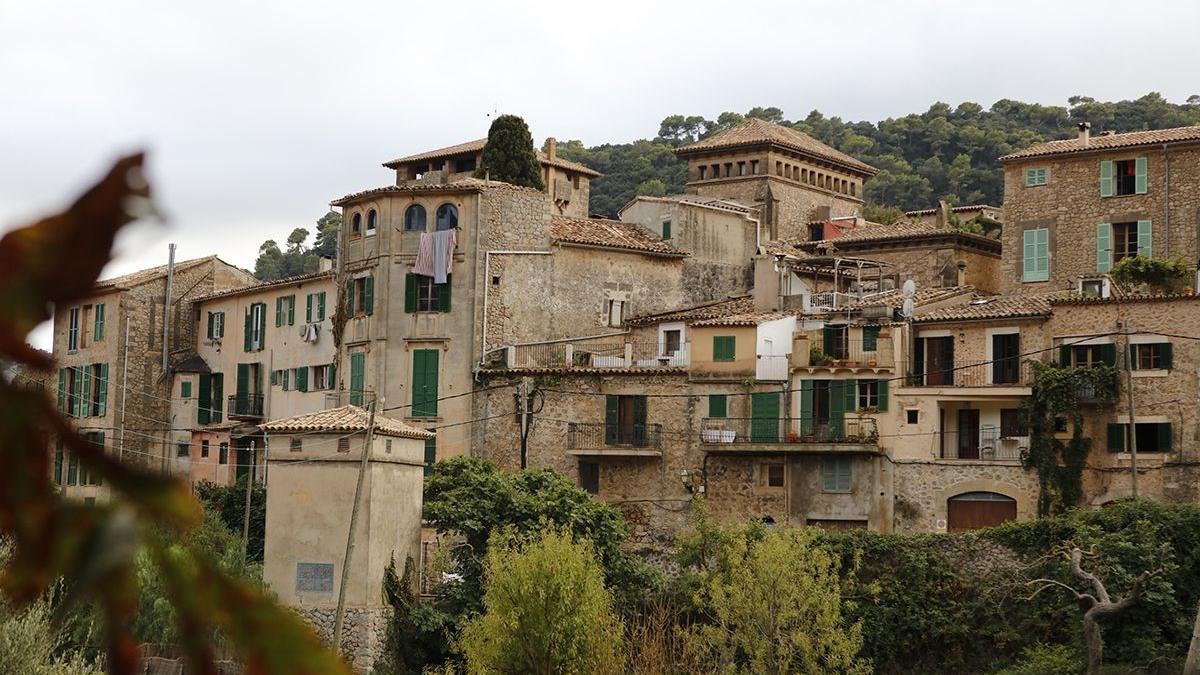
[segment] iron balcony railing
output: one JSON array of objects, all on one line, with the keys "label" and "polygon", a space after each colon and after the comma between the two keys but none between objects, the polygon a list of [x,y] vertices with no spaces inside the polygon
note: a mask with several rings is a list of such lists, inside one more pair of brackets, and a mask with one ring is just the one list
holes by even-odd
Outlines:
[{"label": "iron balcony railing", "polygon": [[891,367],[895,364],[891,336],[880,336],[873,340],[850,339],[826,341],[817,333],[809,336],[807,352],[802,347],[805,341],[797,341],[797,348],[792,361],[797,366],[806,367],[841,366]]},{"label": "iron balcony railing", "polygon": [[919,369],[910,364],[905,370],[907,374],[905,383],[910,386],[990,387],[995,386],[1030,386],[1033,380],[1033,369],[1030,362],[1017,358],[992,361],[956,361],[951,365],[927,362]]},{"label": "iron balcony railing", "polygon": [[991,426],[985,426],[978,429],[943,433],[941,440],[941,458],[946,459],[975,460],[1020,460],[1023,452],[1029,449],[1029,438],[1026,432],[1019,430],[1004,430]]},{"label": "iron balcony railing", "polygon": [[567,426],[567,448],[571,450],[599,450],[625,447],[629,448],[662,449],[662,424],[628,425],[610,425],[602,423],[569,422]]},{"label": "iron balcony railing", "polygon": [[812,416],[791,418],[759,418],[711,417],[702,419],[700,436],[701,444],[721,445],[726,444],[787,443],[873,443],[879,438],[875,419],[849,416],[839,421],[823,417]]},{"label": "iron balcony railing", "polygon": [[229,417],[240,417],[261,418],[263,415],[263,408],[264,398],[262,394],[240,393],[228,396],[228,403],[227,412]]}]

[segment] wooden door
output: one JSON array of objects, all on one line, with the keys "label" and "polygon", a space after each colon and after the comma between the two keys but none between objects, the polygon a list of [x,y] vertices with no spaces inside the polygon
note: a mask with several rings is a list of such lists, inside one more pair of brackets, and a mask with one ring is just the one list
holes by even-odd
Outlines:
[{"label": "wooden door", "polygon": [[979,442],[980,438],[979,427],[979,409],[960,409],[957,414],[957,435],[958,439],[957,450],[957,458],[962,459],[979,459]]},{"label": "wooden door", "polygon": [[926,385],[933,386],[949,385],[953,383],[954,376],[953,367],[953,337],[947,336],[927,339],[926,343],[928,350],[927,358]]},{"label": "wooden door", "polygon": [[948,530],[953,531],[971,530],[998,525],[1009,520],[1016,520],[1016,500],[1000,494],[987,492],[976,492],[958,495],[949,499],[947,503]]}]

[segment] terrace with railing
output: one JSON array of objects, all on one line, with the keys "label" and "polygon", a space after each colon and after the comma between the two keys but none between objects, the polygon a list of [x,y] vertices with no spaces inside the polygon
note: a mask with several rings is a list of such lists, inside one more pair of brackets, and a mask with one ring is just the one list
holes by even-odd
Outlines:
[{"label": "terrace with railing", "polygon": [[905,367],[906,378],[904,384],[913,387],[1030,387],[1033,381],[1033,369],[1030,363],[1021,358],[1011,358],[992,361],[956,361],[951,365],[928,361],[922,364],[910,364]]},{"label": "terrace with railing", "polygon": [[[864,340],[839,340],[827,343],[817,333],[804,339],[796,340],[792,363],[795,367],[816,368],[820,367],[833,368],[845,367],[892,368],[895,364],[892,338],[886,335]],[[803,348],[806,343],[808,348]]]},{"label": "terrace with railing", "polygon": [[567,446],[568,454],[581,455],[644,456],[661,456],[662,444],[662,424],[611,425],[603,423],[569,422],[567,426]]},{"label": "terrace with railing", "polygon": [[227,416],[232,419],[259,419],[263,417],[263,408],[264,398],[263,394],[247,393],[243,392],[228,396]]},{"label": "terrace with railing", "polygon": [[942,433],[940,458],[947,459],[972,460],[1020,460],[1023,452],[1029,449],[1029,437],[1025,435],[1017,435],[1023,432],[1013,430],[1005,431],[993,426],[984,426],[978,429]]},{"label": "terrace with railing", "polygon": [[490,367],[556,369],[609,368],[684,367],[689,363],[687,344],[670,346],[653,340],[623,340],[617,335],[604,338],[592,339],[584,338],[569,340],[514,345],[495,351]]},{"label": "terrace with railing", "polygon": [[861,446],[875,446],[878,439],[876,420],[868,417],[847,416],[839,420],[820,417],[809,417],[765,418],[707,417],[701,421],[700,442],[710,450],[725,448],[733,449],[750,445],[770,445],[795,446],[795,450],[803,450],[806,444]]}]

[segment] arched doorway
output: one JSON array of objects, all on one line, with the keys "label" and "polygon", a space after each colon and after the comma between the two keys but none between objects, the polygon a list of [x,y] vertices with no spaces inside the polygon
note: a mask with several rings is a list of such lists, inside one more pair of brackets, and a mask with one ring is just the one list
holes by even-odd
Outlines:
[{"label": "arched doorway", "polygon": [[1009,520],[1015,520],[1017,516],[1017,504],[1015,499],[995,492],[978,491],[962,493],[949,498],[947,502],[947,523],[949,531],[961,531],[993,526]]}]

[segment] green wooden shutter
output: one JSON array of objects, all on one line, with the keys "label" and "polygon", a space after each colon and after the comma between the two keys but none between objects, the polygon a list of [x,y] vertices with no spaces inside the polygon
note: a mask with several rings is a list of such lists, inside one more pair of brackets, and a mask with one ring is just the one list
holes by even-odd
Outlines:
[{"label": "green wooden shutter", "polygon": [[91,406],[92,367],[90,364],[79,367],[82,381],[82,396],[77,398],[78,404],[78,412],[77,417],[86,417],[91,416],[92,411]]},{"label": "green wooden shutter", "polygon": [[1112,227],[1111,223],[1099,223],[1096,227],[1096,271],[1100,273],[1106,273],[1110,271],[1112,266]]},{"label": "green wooden shutter", "polygon": [[249,410],[249,364],[242,364],[237,364],[236,379],[236,400],[235,409],[239,412],[244,412]]},{"label": "green wooden shutter", "polygon": [[93,339],[98,341],[103,339],[105,323],[105,303],[97,303],[95,307],[93,334]]},{"label": "green wooden shutter", "polygon": [[60,368],[58,382],[58,408],[60,412],[66,412],[67,375],[67,368]]},{"label": "green wooden shutter", "polygon": [[442,312],[451,312],[451,278],[448,274],[446,283],[438,285],[439,310]]},{"label": "green wooden shutter", "polygon": [[206,337],[210,340],[214,338],[214,312],[207,312],[207,322]]},{"label": "green wooden shutter", "polygon": [[328,364],[327,387],[329,389],[338,389],[337,385],[335,365],[334,363]]},{"label": "green wooden shutter", "polygon": [[349,400],[351,405],[361,406],[363,401],[365,370],[365,352],[354,352],[350,354],[350,393]]},{"label": "green wooden shutter", "polygon": [[296,389],[301,392],[308,392],[308,367],[298,367],[296,370]]},{"label": "green wooden shutter", "polygon": [[877,325],[866,325],[863,328],[863,352],[874,352],[878,350],[878,341],[880,341],[880,327]]},{"label": "green wooden shutter", "polygon": [[417,312],[418,283],[416,275],[412,273],[405,274],[405,313],[413,313]]},{"label": "green wooden shutter", "polygon": [[1107,449],[1111,452],[1120,452],[1124,451],[1125,441],[1125,425],[1117,423],[1109,423],[1107,426]]},{"label": "green wooden shutter", "polygon": [[323,321],[325,317],[325,309],[326,293],[322,290],[318,295],[317,308],[318,306],[317,321]]},{"label": "green wooden shutter", "polygon": [[662,239],[667,240],[672,239],[672,224],[670,220],[662,221]]},{"label": "green wooden shutter", "polygon": [[107,412],[107,394],[109,378],[109,370],[108,363],[100,364],[99,375],[99,379],[96,384],[98,393],[97,398],[97,415],[101,417],[105,416]]},{"label": "green wooden shutter", "polygon": [[1100,193],[1101,197],[1112,197],[1114,192],[1113,185],[1114,181],[1113,160],[1102,160],[1100,163]]},{"label": "green wooden shutter", "polygon": [[1136,194],[1143,194],[1147,193],[1148,183],[1147,158],[1143,156],[1135,158],[1135,190]]},{"label": "green wooden shutter", "polygon": [[813,412],[813,380],[809,379],[805,379],[800,381],[800,432],[801,436],[806,438],[812,436],[814,419]]},{"label": "green wooden shutter", "polygon": [[438,395],[438,372],[439,352],[435,349],[414,350],[413,363],[413,405],[412,412],[413,416],[436,416],[438,411],[437,401]]},{"label": "green wooden shutter", "polygon": [[62,471],[64,462],[64,452],[62,440],[58,439],[56,443],[56,447],[54,459],[53,485],[61,485],[63,481]]},{"label": "green wooden shutter", "polygon": [[1152,258],[1152,220],[1139,220],[1137,224],[1137,235],[1138,255],[1143,255],[1148,258]]},{"label": "green wooden shutter", "polygon": [[1032,168],[1027,168],[1025,174],[1025,186],[1032,186],[1037,185],[1037,170]]},{"label": "green wooden shutter", "polygon": [[[91,472],[89,484],[97,486],[102,485],[102,475],[98,472],[95,471]],[[104,451],[106,442],[105,437],[105,432],[101,431],[95,434],[97,444],[98,444],[102,451]]]},{"label": "green wooden shutter", "polygon": [[347,294],[346,309],[348,317],[353,317],[355,312],[355,280],[351,280],[347,282]]},{"label": "green wooden shutter", "polygon": [[853,392],[855,383],[853,380],[831,380],[829,387],[829,433],[831,439],[840,439],[843,435],[847,399],[846,394],[847,389]]},{"label": "green wooden shutter", "polygon": [[244,352],[250,352],[252,349],[252,328],[251,307],[246,307],[246,312],[244,322]]},{"label": "green wooden shutter", "polygon": [[211,377],[212,386],[211,413],[211,423],[221,423],[223,418],[224,405],[223,378],[223,373],[213,373]]},{"label": "green wooden shutter", "polygon": [[723,394],[712,394],[708,396],[708,417],[713,418],[722,418],[727,417],[728,409],[728,403],[727,396]]},{"label": "green wooden shutter", "polygon": [[373,276],[366,276],[364,284],[365,282],[364,302],[365,306],[364,310],[365,314],[369,316],[373,314],[374,284]]},{"label": "green wooden shutter", "polygon": [[294,294],[288,296],[288,325],[292,327],[295,323],[295,317],[296,295]]},{"label": "green wooden shutter", "polygon": [[270,383],[273,387],[279,384],[280,372],[279,370],[271,370]]},{"label": "green wooden shutter", "polygon": [[751,400],[752,413],[751,428],[751,440],[755,442],[765,442],[772,443],[779,442],[780,397],[778,392],[752,393]]},{"label": "green wooden shutter", "polygon": [[202,425],[209,424],[211,417],[211,401],[212,397],[211,380],[211,374],[202,372],[199,376],[197,413],[197,423]]},{"label": "green wooden shutter", "polygon": [[68,472],[66,484],[70,486],[73,486],[77,484],[78,476],[78,458],[74,453],[70,453],[68,461]]},{"label": "green wooden shutter", "polygon": [[1137,354],[1137,344],[1131,344],[1128,346],[1127,357],[1129,359],[1130,369],[1135,370],[1139,369]]},{"label": "green wooden shutter", "polygon": [[276,298],[275,309],[275,326],[279,328],[282,324],[284,315],[284,297],[281,296]]},{"label": "green wooden shutter", "polygon": [[282,383],[282,388],[286,391],[291,389],[292,373],[292,369],[284,369],[281,371]]},{"label": "green wooden shutter", "polygon": [[1172,450],[1172,443],[1173,439],[1172,426],[1170,423],[1160,423],[1156,425],[1158,445],[1158,451],[1163,452],[1168,452]]},{"label": "green wooden shutter", "polygon": [[1163,369],[1171,369],[1173,366],[1173,344],[1169,342],[1161,344],[1161,361]]},{"label": "green wooden shutter", "polygon": [[633,444],[639,447],[645,446],[648,438],[647,429],[647,397],[643,395],[638,395],[633,397],[633,429],[634,433]]},{"label": "green wooden shutter", "polygon": [[877,386],[878,400],[878,409],[881,411],[888,411],[889,387],[889,379],[880,379]]},{"label": "green wooden shutter", "polygon": [[259,303],[260,308],[259,321],[259,342],[257,346],[257,350],[260,351],[265,348],[266,336],[266,303]]},{"label": "green wooden shutter", "polygon": [[309,293],[306,297],[306,323],[313,323],[313,305],[314,295]]},{"label": "green wooden shutter", "polygon": [[605,402],[605,445],[613,445],[617,444],[619,427],[619,397],[614,395],[606,395]]},{"label": "green wooden shutter", "polygon": [[734,361],[736,358],[736,336],[713,336],[713,361]]},{"label": "green wooden shutter", "polygon": [[1070,366],[1072,362],[1071,355],[1071,346],[1067,345],[1063,345],[1059,347],[1059,366],[1063,367]]},{"label": "green wooden shutter", "polygon": [[1115,367],[1116,361],[1116,346],[1113,344],[1104,344],[1100,346],[1100,355],[1101,361],[1107,365]]}]

